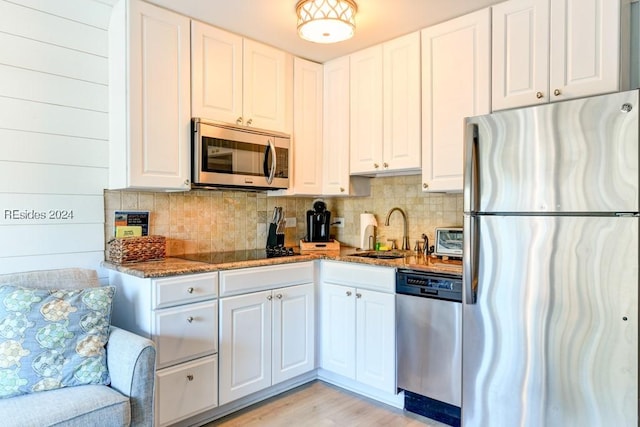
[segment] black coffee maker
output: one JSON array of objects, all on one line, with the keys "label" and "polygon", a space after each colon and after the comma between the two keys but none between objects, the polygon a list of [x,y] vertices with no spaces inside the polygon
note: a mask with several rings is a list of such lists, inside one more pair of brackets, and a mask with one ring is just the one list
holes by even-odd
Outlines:
[{"label": "black coffee maker", "polygon": [[326,210],[326,204],[320,200],[313,203],[313,210],[308,210],[306,214],[306,225],[307,227],[306,242],[326,242],[330,241],[330,219],[331,215],[330,211]]}]

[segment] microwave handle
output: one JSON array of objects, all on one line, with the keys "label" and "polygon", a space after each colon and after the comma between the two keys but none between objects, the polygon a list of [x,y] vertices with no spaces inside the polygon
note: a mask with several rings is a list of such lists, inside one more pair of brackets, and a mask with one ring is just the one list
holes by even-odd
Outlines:
[{"label": "microwave handle", "polygon": [[[271,184],[275,175],[277,163],[276,165],[276,150],[272,140],[268,138],[268,146],[266,147],[264,160],[263,165],[263,171],[266,178],[267,184]],[[268,165],[269,156],[268,154],[271,150],[273,161],[272,160],[270,171]]]}]

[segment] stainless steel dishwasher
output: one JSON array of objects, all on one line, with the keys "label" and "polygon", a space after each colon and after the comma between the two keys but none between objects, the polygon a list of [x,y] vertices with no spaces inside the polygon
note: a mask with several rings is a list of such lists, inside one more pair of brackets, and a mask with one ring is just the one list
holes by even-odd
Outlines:
[{"label": "stainless steel dishwasher", "polygon": [[396,276],[397,376],[397,384],[399,389],[405,390],[405,409],[452,425],[460,425],[461,387],[462,323],[462,279],[455,275],[425,272],[413,270],[399,269]]}]

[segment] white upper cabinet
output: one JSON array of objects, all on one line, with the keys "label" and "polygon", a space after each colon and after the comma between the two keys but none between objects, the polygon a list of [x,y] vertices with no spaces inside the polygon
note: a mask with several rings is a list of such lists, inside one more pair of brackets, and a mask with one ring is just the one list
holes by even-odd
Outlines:
[{"label": "white upper cabinet", "polygon": [[553,0],[551,4],[550,47],[550,89],[552,98],[567,99],[617,91],[621,89],[621,37],[627,37],[621,30],[620,0]]},{"label": "white upper cabinet", "polygon": [[420,33],[416,32],[383,44],[383,118],[383,169],[396,170],[420,169],[421,135],[421,100],[420,89],[421,85],[420,64]]},{"label": "white upper cabinet", "polygon": [[420,33],[413,33],[355,53],[351,55],[350,94],[350,131],[351,139],[350,174],[375,174],[389,172],[418,171],[420,167]]},{"label": "white upper cabinet", "polygon": [[377,172],[382,171],[383,141],[383,114],[382,45],[378,45],[350,55],[350,174]]},{"label": "white upper cabinet", "polygon": [[197,21],[191,21],[192,75],[192,111],[194,117],[214,119],[230,123],[234,123],[243,116],[242,105],[242,63],[243,45],[241,37]]},{"label": "white upper cabinet", "polygon": [[245,125],[254,127],[291,133],[291,106],[293,78],[292,56],[283,51],[271,47],[245,38],[243,49],[243,117]]},{"label": "white upper cabinet", "polygon": [[285,52],[271,47],[227,32],[197,21],[192,21],[192,104],[193,116],[265,129],[291,133],[291,112],[293,76],[292,56]]},{"label": "white upper cabinet", "polygon": [[491,46],[490,9],[484,9],[422,30],[422,173],[423,191],[452,192],[463,190],[463,153],[464,117],[490,113],[491,108],[490,91]]},{"label": "white upper cabinet", "polygon": [[620,0],[510,0],[492,7],[492,50],[493,54],[492,73],[492,109],[497,110],[557,101],[621,90],[621,49]]},{"label": "white upper cabinet", "polygon": [[324,84],[323,143],[324,147],[323,156],[326,160],[323,165],[323,193],[328,195],[343,194],[348,194],[349,188],[349,140],[350,136],[349,115],[349,75],[350,71],[349,57],[343,57],[324,63]]},{"label": "white upper cabinet", "polygon": [[135,0],[121,0],[114,6],[109,27],[109,98],[110,132],[109,189],[139,189],[190,190],[190,51],[189,18],[147,3]]},{"label": "white upper cabinet", "polygon": [[351,176],[349,170],[350,145],[350,98],[349,94],[350,82],[350,58],[346,56],[324,63],[323,130],[323,182],[322,195],[351,195],[364,196],[370,194],[370,178]]},{"label": "white upper cabinet", "polygon": [[298,58],[294,58],[294,98],[293,105],[294,116],[293,139],[293,188],[292,193],[298,195],[317,195],[322,194],[323,175],[323,150],[322,137],[323,115],[323,65]]}]

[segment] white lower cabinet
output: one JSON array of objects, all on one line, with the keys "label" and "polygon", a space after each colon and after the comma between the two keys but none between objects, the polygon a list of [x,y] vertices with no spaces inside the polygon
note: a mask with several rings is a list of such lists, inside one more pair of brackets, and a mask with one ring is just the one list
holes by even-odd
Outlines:
[{"label": "white lower cabinet", "polygon": [[266,298],[271,297],[271,291],[263,291],[250,294],[220,299],[220,334],[221,340],[220,357],[221,361],[220,378],[220,403],[224,404],[249,394],[263,389],[271,385],[271,301]]},{"label": "white lower cabinet", "polygon": [[[259,267],[221,272],[221,287],[231,295],[220,299],[220,360],[219,403],[222,405],[315,369],[315,305],[313,277],[313,262],[279,266]],[[243,294],[243,289],[255,290],[262,287],[267,289]],[[294,277],[302,284],[290,283]],[[278,288],[278,281],[287,286]]]},{"label": "white lower cabinet", "polygon": [[272,315],[272,383],[276,384],[315,369],[315,286],[311,283],[281,289],[274,291]]},{"label": "white lower cabinet", "polygon": [[159,370],[156,377],[156,392],[157,396],[156,405],[159,410],[157,424],[163,426],[192,415],[196,415],[208,409],[216,407],[218,387],[217,389],[218,358],[216,354],[172,367]]},{"label": "white lower cabinet", "polygon": [[324,261],[322,267],[322,283],[320,288],[321,320],[321,368],[391,394],[396,394],[395,321],[395,269],[336,262]]},{"label": "white lower cabinet", "polygon": [[117,287],[112,318],[113,324],[153,340],[157,350],[156,367],[155,424],[159,426],[170,425],[218,406],[218,273],[206,273],[153,279],[136,277],[111,270],[109,281]]},{"label": "white lower cabinet", "polygon": [[158,348],[157,367],[162,368],[183,361],[213,353],[217,353],[217,309],[217,300],[200,303],[189,304],[157,311],[154,316],[154,340]]}]

